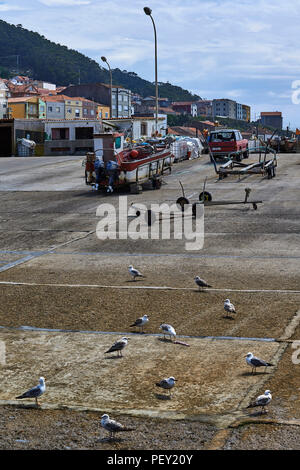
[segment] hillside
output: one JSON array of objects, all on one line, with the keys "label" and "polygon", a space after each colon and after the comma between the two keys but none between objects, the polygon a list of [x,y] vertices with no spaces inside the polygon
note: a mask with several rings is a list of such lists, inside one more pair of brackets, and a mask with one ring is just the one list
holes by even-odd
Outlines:
[{"label": "hillside", "polygon": [[[39,79],[60,85],[66,85],[78,83],[80,70],[80,83],[93,83],[98,82],[109,83],[109,73],[94,60],[76,51],[50,41],[38,33],[25,29],[20,25],[12,25],[0,19],[0,72],[4,78],[9,74],[25,74],[35,79]],[[155,94],[155,87],[153,83],[143,79],[133,72],[123,71],[117,68],[113,70],[113,83],[124,86],[144,97]],[[159,96],[168,98],[175,101],[195,100],[200,98],[177,86],[162,82],[159,86]]]}]

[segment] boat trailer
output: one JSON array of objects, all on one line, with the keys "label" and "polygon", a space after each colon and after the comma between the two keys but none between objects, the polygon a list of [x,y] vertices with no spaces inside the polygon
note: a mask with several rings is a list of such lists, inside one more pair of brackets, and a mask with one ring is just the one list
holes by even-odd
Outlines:
[{"label": "boat trailer", "polygon": [[264,201],[258,200],[248,200],[251,192],[251,188],[245,188],[245,196],[244,200],[232,200],[234,201],[225,200],[213,201],[212,194],[205,190],[207,179],[207,177],[204,182],[203,189],[199,194],[199,201],[193,202],[186,198],[184,189],[182,183],[179,181],[182,191],[182,196],[177,199],[176,204],[180,206],[182,211],[184,211],[186,205],[192,204],[192,213],[195,217],[196,213],[197,205],[201,204],[205,206],[205,207],[223,205],[251,204],[254,210],[258,210],[258,204],[260,204]]},{"label": "boat trailer", "polygon": [[[259,158],[258,162],[250,164],[246,164],[241,162],[235,161],[230,158],[226,163],[222,165],[218,168],[214,157],[209,147],[209,151],[211,160],[213,162],[215,171],[219,178],[221,180],[229,175],[238,175],[240,180],[243,175],[259,174],[264,177],[267,176],[268,180],[276,176],[276,170],[277,164],[276,151],[267,144],[264,148],[264,154],[262,157],[262,152],[259,153]],[[270,153],[273,157],[267,160],[267,156]]]}]

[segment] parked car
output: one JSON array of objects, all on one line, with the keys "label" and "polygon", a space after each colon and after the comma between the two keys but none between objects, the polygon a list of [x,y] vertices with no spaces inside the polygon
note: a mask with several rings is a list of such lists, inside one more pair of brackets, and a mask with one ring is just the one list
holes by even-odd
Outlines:
[{"label": "parked car", "polygon": [[240,161],[244,158],[248,158],[249,156],[248,140],[243,138],[240,131],[232,129],[220,129],[212,131],[211,132],[208,139],[209,148],[215,159],[227,157]]}]

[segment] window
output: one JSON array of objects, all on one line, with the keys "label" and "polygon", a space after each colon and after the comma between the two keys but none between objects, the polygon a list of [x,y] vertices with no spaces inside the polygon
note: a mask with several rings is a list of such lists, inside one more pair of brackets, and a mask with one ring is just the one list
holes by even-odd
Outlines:
[{"label": "window", "polygon": [[75,128],[75,138],[76,140],[81,139],[93,139],[93,135],[94,131],[93,127],[77,127],[79,128]]},{"label": "window", "polygon": [[43,112],[45,111],[45,108],[42,104],[40,107],[40,111]]},{"label": "window", "polygon": [[48,106],[48,111],[50,112],[54,111],[53,110],[52,106]]},{"label": "window", "polygon": [[121,112],[123,111],[123,106],[122,105],[118,105],[118,111]]},{"label": "window", "polygon": [[69,128],[52,128],[51,131],[52,140],[68,140],[69,138]]},{"label": "window", "polygon": [[80,117],[80,110],[79,109],[75,109],[75,117]]},{"label": "window", "polygon": [[60,107],[56,107],[56,112],[59,113],[60,113]]},{"label": "window", "polygon": [[69,107],[67,110],[68,113],[71,113],[72,111],[71,107],[70,109]]},{"label": "window", "polygon": [[141,123],[141,135],[147,135],[147,123]]},{"label": "window", "polygon": [[91,110],[91,114],[93,117],[95,113],[93,109]]},{"label": "window", "polygon": [[105,118],[108,118],[108,112],[105,112]]},{"label": "window", "polygon": [[88,111],[85,107],[83,110],[83,114],[86,115],[88,114]]}]

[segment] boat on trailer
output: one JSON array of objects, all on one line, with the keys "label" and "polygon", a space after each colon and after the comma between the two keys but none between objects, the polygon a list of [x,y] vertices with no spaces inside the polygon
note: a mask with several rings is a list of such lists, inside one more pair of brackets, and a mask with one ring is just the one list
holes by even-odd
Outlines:
[{"label": "boat on trailer", "polygon": [[141,192],[143,184],[148,183],[152,184],[152,189],[158,189],[161,187],[163,174],[167,171],[171,172],[172,164],[174,160],[174,156],[171,151],[169,142],[155,141],[152,140],[136,146],[128,148],[118,147],[117,142],[121,134],[114,134],[112,142],[108,142],[106,137],[104,141],[102,134],[102,143],[101,154],[97,156],[97,149],[93,152],[89,152],[86,157],[85,168],[86,183],[95,187],[99,190],[104,189],[109,192],[120,187],[128,187],[132,193]]}]

